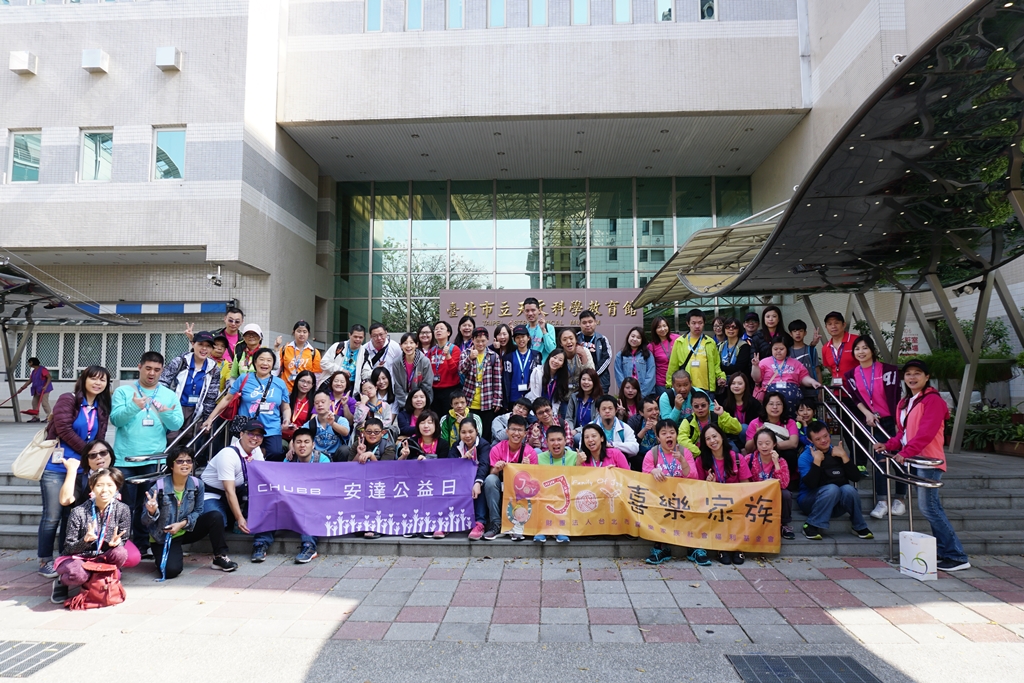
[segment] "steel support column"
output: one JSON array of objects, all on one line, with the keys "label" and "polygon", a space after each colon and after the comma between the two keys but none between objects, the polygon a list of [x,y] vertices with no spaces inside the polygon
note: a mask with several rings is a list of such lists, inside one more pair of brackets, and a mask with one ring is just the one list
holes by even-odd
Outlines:
[{"label": "steel support column", "polygon": [[[810,318],[811,329],[819,331],[821,330],[822,322],[818,316],[815,309],[810,295],[803,295],[803,301],[808,314]],[[813,332],[811,332],[812,338],[813,340]]]},{"label": "steel support column", "polygon": [[920,304],[913,294],[908,294],[909,304],[923,336],[931,351],[935,351],[937,348],[936,338],[930,327],[926,316]]},{"label": "steel support column", "polygon": [[899,360],[902,343],[902,339],[905,328],[908,311],[908,301],[911,297],[910,293],[902,292],[900,296],[899,304],[893,334],[893,339],[891,347],[891,362],[895,363]]},{"label": "steel support column", "polygon": [[876,347],[884,362],[893,363],[892,356],[888,347],[884,342],[884,337],[876,319],[872,311],[868,305],[866,297],[863,293],[857,292],[855,296],[864,317],[876,341]]},{"label": "steel support column", "polygon": [[1021,345],[1024,346],[1024,317],[1022,317],[1021,312],[1014,301],[1003,276],[998,270],[993,273],[993,284],[1008,318],[1012,329],[1016,334]]}]

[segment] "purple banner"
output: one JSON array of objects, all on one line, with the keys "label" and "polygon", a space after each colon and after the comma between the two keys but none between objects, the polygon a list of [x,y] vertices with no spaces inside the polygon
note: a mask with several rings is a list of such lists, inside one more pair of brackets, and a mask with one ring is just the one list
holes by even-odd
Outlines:
[{"label": "purple banner", "polygon": [[367,463],[335,463],[313,464],[254,462],[248,466],[249,488],[249,507],[248,526],[252,532],[283,530],[323,537],[370,531],[386,535],[419,534],[437,531],[454,532],[468,530],[474,522],[472,491],[477,464],[465,459],[441,459],[420,461],[388,461]]}]

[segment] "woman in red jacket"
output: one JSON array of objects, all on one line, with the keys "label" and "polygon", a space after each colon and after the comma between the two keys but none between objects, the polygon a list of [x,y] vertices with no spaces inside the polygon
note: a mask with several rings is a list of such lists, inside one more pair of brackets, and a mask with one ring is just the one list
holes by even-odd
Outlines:
[{"label": "woman in red jacket", "polygon": [[[919,477],[939,481],[947,466],[943,448],[945,420],[950,416],[947,405],[936,390],[929,386],[930,373],[924,361],[913,359],[903,366],[903,379],[911,394],[899,402],[896,413],[897,434],[885,443],[874,444],[875,450],[896,453],[893,458],[901,464],[904,457],[918,456],[939,461],[934,467],[913,466],[914,472]],[[930,524],[937,545],[938,569],[949,572],[971,568],[970,562],[942,507],[938,489],[918,487],[918,507]]]},{"label": "woman in red jacket", "polygon": [[70,507],[62,507],[60,501],[60,490],[67,479],[74,480],[80,467],[87,443],[105,438],[111,406],[110,373],[102,366],[91,366],[83,370],[76,382],[73,393],[66,393],[60,396],[54,406],[47,429],[47,439],[59,439],[59,443],[40,480],[43,510],[38,531],[37,553],[40,565],[39,573],[47,578],[56,578],[57,574],[53,564],[53,549],[59,527],[66,522]]},{"label": "woman in red jacket", "polygon": [[445,321],[439,321],[434,324],[434,345],[427,354],[433,370],[433,399],[431,406],[434,412],[439,415],[446,415],[450,407],[450,395],[461,388],[458,368],[462,352],[459,346],[450,340],[453,328]]}]

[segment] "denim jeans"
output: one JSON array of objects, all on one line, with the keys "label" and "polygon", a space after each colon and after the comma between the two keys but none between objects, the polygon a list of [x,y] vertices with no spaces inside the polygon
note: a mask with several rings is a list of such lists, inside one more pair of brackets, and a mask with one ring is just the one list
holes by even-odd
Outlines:
[{"label": "denim jeans", "polygon": [[271,436],[269,435],[264,437],[262,445],[263,454],[266,461],[277,462],[283,461],[284,456],[282,440],[282,436],[279,434]]},{"label": "denim jeans", "polygon": [[[947,518],[940,500],[939,489],[918,487],[918,509],[931,525],[932,534],[935,538],[938,558],[961,563],[968,561],[968,557],[960,541]],[[914,472],[917,476],[935,481],[940,481],[944,471],[937,469],[923,469],[914,467]]]},{"label": "denim jeans", "polygon": [[[273,543],[275,536],[275,531],[270,531],[268,532],[261,532],[254,535],[253,543],[254,547],[258,545],[264,545],[268,547]],[[315,550],[317,546],[317,541],[315,537],[307,535],[301,535],[301,542],[304,544],[311,544]]]},{"label": "denim jeans", "polygon": [[488,519],[491,525],[500,527],[502,518],[501,510],[502,498],[503,494],[502,489],[502,480],[497,474],[490,474],[485,479],[483,488],[483,492],[486,503]]},{"label": "denim jeans", "polygon": [[203,507],[204,513],[214,511],[220,513],[224,520],[224,526],[227,528],[234,526],[234,517],[223,496],[219,499],[208,499],[204,501]]},{"label": "denim jeans", "polygon": [[[874,482],[875,493],[879,500],[885,499],[886,493],[886,477],[877,469],[872,466]],[[880,419],[878,426],[891,436],[896,433],[895,423],[891,415]],[[891,488],[893,497],[905,497],[907,494],[907,485],[902,482],[892,482]],[[885,443],[886,437],[876,428],[870,428],[876,442]],[[883,460],[878,463],[884,467],[885,463]],[[891,472],[895,469],[891,467]]]},{"label": "denim jeans", "polygon": [[66,518],[70,509],[60,505],[60,489],[66,477],[64,473],[44,471],[40,480],[40,485],[43,509],[38,531],[38,542],[37,555],[39,559],[48,561],[54,558],[54,543],[58,540],[58,549],[63,549],[64,543],[64,538],[58,539],[58,528],[63,527],[62,520]]},{"label": "denim jeans", "polygon": [[482,490],[480,495],[473,501],[474,505],[474,509],[475,521],[481,523],[486,527],[487,523],[488,506],[485,492]]},{"label": "denim jeans", "polygon": [[855,487],[850,484],[845,484],[841,487],[834,484],[827,484],[799,498],[798,502],[802,511],[807,515],[807,524],[824,529],[829,527],[830,519],[839,517],[846,513],[850,514],[852,529],[857,530],[867,529],[861,508],[859,495]]}]

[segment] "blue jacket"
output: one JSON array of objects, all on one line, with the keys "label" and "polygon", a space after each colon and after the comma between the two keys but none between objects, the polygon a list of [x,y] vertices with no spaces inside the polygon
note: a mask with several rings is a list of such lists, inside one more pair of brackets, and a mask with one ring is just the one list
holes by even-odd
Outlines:
[{"label": "blue jacket", "polygon": [[633,376],[634,365],[641,388],[641,396],[647,396],[653,393],[655,385],[655,372],[656,368],[655,359],[652,354],[645,358],[642,352],[632,355],[624,355],[621,351],[616,354],[614,362],[615,379],[620,386],[624,379]]},{"label": "blue jacket", "polygon": [[180,508],[175,494],[172,476],[168,475],[155,481],[148,493],[157,495],[158,509],[156,515],[151,515],[143,503],[141,521],[151,537],[160,545],[164,542],[165,535],[164,528],[186,518],[188,522],[182,531],[192,531],[199,517],[204,511],[204,501],[205,486],[198,477],[189,476],[186,482]]}]

